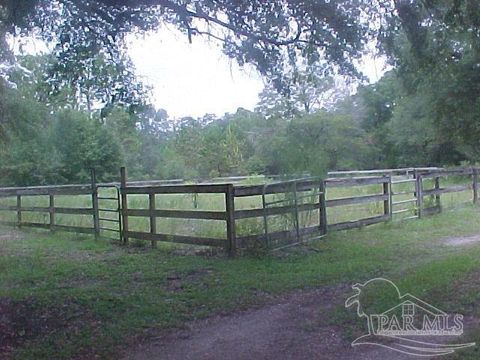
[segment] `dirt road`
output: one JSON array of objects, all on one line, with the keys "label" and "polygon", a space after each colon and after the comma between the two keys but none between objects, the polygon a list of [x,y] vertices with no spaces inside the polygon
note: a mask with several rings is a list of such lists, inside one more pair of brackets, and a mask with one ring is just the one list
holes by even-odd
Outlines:
[{"label": "dirt road", "polygon": [[305,291],[297,291],[284,297],[279,301],[264,307],[222,317],[216,317],[190,323],[188,330],[177,331],[162,337],[147,345],[140,346],[126,355],[124,360],[214,360],[218,359],[243,360],[272,359],[276,360],[289,359],[296,360],[329,359],[363,359],[367,360],[382,359],[395,360],[419,358],[372,345],[353,346],[345,339],[341,328],[328,320],[328,316],[337,306],[341,306],[352,289],[346,285],[333,288],[327,288]]}]

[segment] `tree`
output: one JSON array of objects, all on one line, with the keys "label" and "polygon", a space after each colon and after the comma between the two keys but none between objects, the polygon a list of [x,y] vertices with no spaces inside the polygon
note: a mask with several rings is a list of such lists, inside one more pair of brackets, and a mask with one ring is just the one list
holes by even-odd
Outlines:
[{"label": "tree", "polygon": [[[385,38],[381,45],[390,55],[391,62],[396,68],[397,88],[399,84],[404,97],[396,100],[403,106],[399,110],[399,114],[395,115],[396,109],[391,113],[395,119],[395,134],[400,135],[399,128],[405,126],[405,133],[409,132],[408,126],[423,127],[425,139],[416,144],[428,152],[421,161],[438,164],[448,163],[455,164],[463,160],[476,161],[480,160],[480,147],[477,140],[480,135],[480,129],[478,125],[480,86],[479,87],[478,65],[480,61],[480,2],[471,0],[433,1],[418,2],[398,1],[398,18],[392,18],[385,31]],[[414,134],[413,139],[420,140],[420,134]],[[409,119],[414,114],[422,114],[415,119]]]},{"label": "tree", "polygon": [[340,87],[334,76],[329,76],[325,66],[320,66],[313,64],[310,66],[303,66],[303,69],[296,68],[289,75],[285,74],[285,80],[288,86],[284,89],[280,89],[276,88],[273,81],[268,81],[261,93],[259,95],[260,100],[255,110],[268,117],[277,116],[282,116],[291,118],[301,114],[309,114],[320,109],[331,108],[340,99],[348,95],[348,90],[344,87]]},{"label": "tree", "polygon": [[294,66],[299,58],[305,58],[310,65],[321,58],[335,65],[345,73],[358,74],[352,60],[360,57],[367,38],[368,22],[363,20],[369,6],[368,2],[360,0],[315,0],[299,1],[293,0],[271,1],[256,0],[248,1],[225,1],[203,0],[198,1],[168,0],[141,0],[133,2],[125,0],[58,0],[54,1],[36,0],[21,1],[9,0],[2,6],[2,25],[8,29],[15,27],[26,32],[35,28],[41,28],[43,37],[56,43],[57,57],[64,67],[78,59],[78,54],[89,54],[92,58],[103,52],[108,55],[109,61],[116,62],[125,45],[123,39],[127,33],[156,29],[163,23],[173,23],[193,41],[194,36],[208,36],[222,42],[225,54],[236,59],[240,64],[253,63],[263,75],[276,79],[277,85],[281,84],[281,76],[286,68]]},{"label": "tree", "polygon": [[66,110],[58,113],[53,125],[51,141],[55,147],[56,155],[62,165],[59,170],[62,177],[70,182],[75,181],[89,181],[91,168],[96,169],[99,180],[108,180],[117,175],[118,170],[121,164],[120,148],[109,130],[96,121],[92,120],[80,112],[70,110]]},{"label": "tree", "polygon": [[[105,116],[106,111],[114,105],[121,106],[135,106],[142,105],[147,95],[147,88],[135,77],[133,66],[127,58],[123,57],[114,62],[107,60],[107,56],[101,51],[92,57],[89,50],[78,45],[79,49],[70,50],[74,45],[70,45],[67,51],[63,50],[54,52],[56,60],[48,64],[45,70],[46,74],[45,81],[49,86],[50,93],[54,96],[61,94],[65,95],[64,101],[72,105],[77,109],[84,109],[91,115],[96,108],[102,110],[101,115]],[[70,59],[63,58],[70,57]]]},{"label": "tree", "polygon": [[[281,88],[284,83],[283,75],[290,72],[303,58],[308,67],[315,63],[328,63],[331,70],[350,75],[359,75],[354,62],[361,56],[367,44],[376,42],[381,50],[387,54],[393,64],[410,66],[402,61],[401,52],[406,50],[414,56],[418,64],[425,67],[462,55],[464,50],[450,39],[465,36],[470,38],[472,44],[479,43],[480,5],[477,0],[436,1],[414,0],[302,0],[253,0],[249,1],[203,0],[139,0],[134,2],[127,0],[51,0],[5,0],[1,6],[0,15],[0,35],[3,41],[7,33],[19,28],[24,32],[40,28],[43,36],[48,40],[56,43],[58,56],[63,64],[75,61],[79,51],[93,58],[99,54],[106,54],[109,62],[118,63],[125,44],[123,40],[126,34],[153,30],[165,23],[173,24],[186,34],[191,41],[197,36],[208,36],[222,42],[225,54],[236,59],[240,64],[249,63],[254,64],[262,74],[273,80],[276,88]],[[401,34],[404,46],[397,43]]]},{"label": "tree", "polygon": [[49,113],[46,106],[37,102],[33,99],[25,96],[17,90],[7,87],[3,87],[0,79],[0,91],[1,115],[0,162],[1,166],[0,181],[3,185],[22,185],[43,184],[60,180],[56,173],[58,163],[52,155],[52,147],[48,140]]},{"label": "tree", "polygon": [[351,111],[356,113],[359,118],[360,125],[369,135],[371,143],[379,150],[375,164],[372,165],[383,167],[393,167],[398,165],[398,161],[397,154],[393,145],[393,137],[389,135],[391,129],[389,125],[397,105],[404,93],[398,77],[395,71],[389,71],[376,83],[359,87],[357,94],[353,97],[355,105]]},{"label": "tree", "polygon": [[77,58],[67,62],[63,62],[56,57],[55,54],[33,56],[29,55],[16,57],[21,69],[12,69],[9,74],[9,80],[26,95],[34,97],[38,101],[45,103],[54,109],[67,107],[79,110],[84,110],[92,116],[96,113],[101,117],[105,117],[114,106],[133,107],[143,107],[147,97],[148,90],[135,76],[131,65],[127,61],[116,64],[108,62],[102,53],[91,59],[88,53],[76,54]]},{"label": "tree", "polygon": [[120,150],[110,130],[95,120],[91,119],[84,113],[72,110],[63,110],[55,112],[45,104],[39,102],[27,95],[30,91],[6,88],[1,97],[4,101],[4,110],[2,114],[5,119],[4,136],[0,150],[0,182],[5,185],[30,185],[72,182],[85,182],[90,179],[90,168],[95,168],[100,180],[107,180],[117,173],[122,160]]},{"label": "tree", "polygon": [[328,170],[333,170],[368,167],[371,163],[373,153],[375,149],[365,141],[366,135],[364,131],[353,122],[351,117],[335,115],[324,111],[320,111],[295,120],[288,125],[287,138],[288,147],[284,149],[283,156],[289,159],[289,169],[286,173],[307,171],[316,175],[325,175]]}]

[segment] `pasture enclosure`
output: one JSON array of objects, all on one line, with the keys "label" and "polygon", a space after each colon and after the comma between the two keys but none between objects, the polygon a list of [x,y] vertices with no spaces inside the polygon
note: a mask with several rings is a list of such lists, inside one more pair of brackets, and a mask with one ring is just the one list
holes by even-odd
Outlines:
[{"label": "pasture enclosure", "polygon": [[159,242],[223,247],[231,256],[243,249],[262,247],[275,249],[300,243],[324,236],[327,232],[354,228],[394,220],[416,219],[440,212],[442,208],[465,202],[478,202],[478,168],[449,169],[425,168],[393,169],[330,173],[327,179],[307,178],[284,181],[262,177],[251,178],[237,177],[225,182],[223,178],[219,182],[186,184],[180,180],[127,182],[126,170],[122,167],[120,183],[97,184],[93,172],[91,185],[75,185],[0,188],[0,222],[7,225],[37,227],[51,230],[78,232],[117,239],[125,243],[132,241],[150,241],[153,247]]}]

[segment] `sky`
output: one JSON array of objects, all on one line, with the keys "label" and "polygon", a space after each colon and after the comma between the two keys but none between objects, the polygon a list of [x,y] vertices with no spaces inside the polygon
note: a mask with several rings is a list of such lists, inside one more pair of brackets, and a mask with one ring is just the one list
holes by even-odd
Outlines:
[{"label": "sky", "polygon": [[263,80],[251,66],[240,68],[236,62],[229,59],[222,53],[218,43],[209,41],[204,38],[194,37],[191,45],[188,41],[187,37],[176,30],[164,28],[158,32],[140,37],[131,37],[128,44],[129,52],[138,74],[142,80],[153,87],[153,99],[155,107],[165,109],[171,117],[194,116],[201,116],[207,113],[222,115],[227,112],[235,112],[238,107],[253,109],[258,101],[258,93],[263,89]]},{"label": "sky", "polygon": [[[164,27],[158,31],[141,37],[131,37],[128,42],[129,52],[138,73],[143,81],[152,86],[153,90],[153,102],[156,107],[165,109],[170,116],[176,118],[186,116],[198,117],[208,113],[215,114],[220,116],[227,112],[234,113],[239,106],[252,111],[258,101],[258,95],[263,87],[263,82],[256,70],[249,66],[242,68],[234,61],[223,54],[218,43],[201,37],[194,37],[191,45],[185,35],[174,29]],[[365,57],[360,67],[372,82],[376,81],[384,72],[384,60]]]}]

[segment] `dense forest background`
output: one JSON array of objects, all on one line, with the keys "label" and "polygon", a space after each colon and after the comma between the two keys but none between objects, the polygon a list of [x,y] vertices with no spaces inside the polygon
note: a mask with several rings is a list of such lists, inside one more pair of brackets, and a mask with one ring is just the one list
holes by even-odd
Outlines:
[{"label": "dense forest background", "polygon": [[443,12],[439,21],[415,21],[420,27],[409,32],[408,23],[393,28],[381,44],[382,51],[388,55],[389,69],[377,83],[367,84],[361,75],[327,70],[321,61],[314,62],[295,60],[295,67],[283,72],[281,79],[269,74],[255,111],[241,109],[220,117],[209,114],[199,118],[171,119],[167,109],[155,109],[150,103],[149,88],[139,81],[129,60],[121,57],[112,62],[105,50],[100,48],[90,49],[87,40],[74,41],[60,37],[59,44],[50,55],[16,55],[14,65],[0,77],[0,184],[4,186],[88,182],[91,167],[95,168],[100,180],[118,179],[119,166],[127,166],[130,179],[195,179],[221,176],[255,174],[298,174],[306,172],[322,176],[327,170],[414,166],[472,164],[480,162],[480,49],[478,15],[468,17],[470,1],[466,8],[457,9],[457,13]]}]

